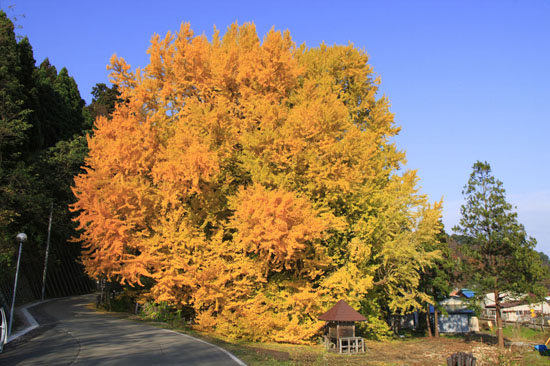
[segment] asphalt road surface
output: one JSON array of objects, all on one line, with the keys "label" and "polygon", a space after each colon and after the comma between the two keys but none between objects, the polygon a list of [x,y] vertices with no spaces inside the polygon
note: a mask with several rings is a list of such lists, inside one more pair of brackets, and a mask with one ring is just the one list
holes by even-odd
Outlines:
[{"label": "asphalt road surface", "polygon": [[0,356],[0,366],[23,365],[123,365],[138,366],[145,365],[232,366],[244,364],[228,353],[214,346],[183,334],[157,328],[143,323],[122,319],[106,314],[99,314],[87,308],[87,304],[93,302],[95,297],[89,295],[50,301],[28,309],[41,326],[22,337],[7,344]]}]

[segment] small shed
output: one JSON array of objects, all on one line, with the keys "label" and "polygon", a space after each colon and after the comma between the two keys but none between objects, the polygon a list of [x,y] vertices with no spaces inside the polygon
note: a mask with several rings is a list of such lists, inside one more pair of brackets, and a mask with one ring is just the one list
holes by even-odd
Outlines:
[{"label": "small shed", "polygon": [[[447,315],[440,314],[437,318],[437,325],[441,333],[467,333],[471,331],[478,331],[478,320],[475,316],[475,312],[469,308],[468,299],[472,299],[475,295],[473,291],[466,289],[460,289],[452,292],[449,297],[441,301],[439,305],[445,308]],[[429,310],[431,319],[435,321],[434,307],[430,305]]]},{"label": "small shed", "polygon": [[365,352],[365,347],[363,338],[355,336],[355,322],[368,320],[355,310],[343,300],[340,300],[329,310],[318,318],[327,322],[324,334],[325,346],[329,349],[335,349],[341,353],[352,353]]}]

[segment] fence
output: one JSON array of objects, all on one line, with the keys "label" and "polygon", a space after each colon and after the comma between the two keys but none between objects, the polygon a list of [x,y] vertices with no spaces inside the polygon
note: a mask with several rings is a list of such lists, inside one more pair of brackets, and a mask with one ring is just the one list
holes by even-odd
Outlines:
[{"label": "fence", "polygon": [[[550,315],[543,315],[545,316],[539,315],[535,317],[527,316],[518,316],[515,321],[504,319],[502,319],[503,325],[512,325],[518,327],[524,327],[536,330],[543,331],[550,329]],[[479,320],[486,324],[491,324],[491,326],[496,326],[496,322],[495,317],[485,317],[480,318]]]},{"label": "fence", "polygon": [[[80,245],[72,243],[52,243],[48,260],[45,298],[52,298],[89,293],[95,289],[95,283],[88,278],[78,260],[80,253]],[[16,306],[35,301],[40,300],[42,293],[42,284],[45,253],[35,253],[31,245],[24,245],[21,260],[21,266],[17,285]],[[0,306],[9,309],[12,303],[13,289],[15,273],[4,271],[0,283]]]}]

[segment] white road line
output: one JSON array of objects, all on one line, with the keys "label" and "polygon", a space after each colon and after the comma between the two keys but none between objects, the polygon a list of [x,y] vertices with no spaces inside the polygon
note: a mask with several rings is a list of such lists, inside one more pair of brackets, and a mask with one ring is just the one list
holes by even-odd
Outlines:
[{"label": "white road line", "polygon": [[175,333],[185,337],[191,338],[192,339],[209,345],[223,352],[229,356],[232,359],[240,366],[247,366],[246,364],[231,353],[228,351],[218,346],[200,339],[194,337],[187,334],[182,333],[167,329],[161,328],[159,328],[165,331]]}]

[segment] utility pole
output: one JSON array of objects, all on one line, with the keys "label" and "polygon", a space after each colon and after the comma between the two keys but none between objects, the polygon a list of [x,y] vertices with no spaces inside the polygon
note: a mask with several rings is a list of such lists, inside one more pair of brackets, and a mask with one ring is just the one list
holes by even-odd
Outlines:
[{"label": "utility pole", "polygon": [[53,201],[51,204],[50,212],[48,229],[47,238],[47,242],[45,256],[44,264],[43,277],[42,285],[41,300],[43,301],[45,297],[45,289],[46,283],[47,269],[49,253],[50,239],[51,235],[51,231],[53,212]]}]

